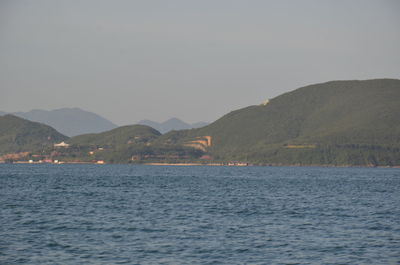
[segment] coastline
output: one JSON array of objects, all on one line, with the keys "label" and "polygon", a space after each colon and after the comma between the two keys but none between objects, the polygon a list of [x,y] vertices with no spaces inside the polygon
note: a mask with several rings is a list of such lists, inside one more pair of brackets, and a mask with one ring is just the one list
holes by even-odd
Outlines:
[{"label": "coastline", "polygon": [[400,168],[400,165],[390,166],[384,166],[362,165],[340,165],[318,164],[303,165],[301,164],[257,164],[240,162],[210,163],[197,163],[193,162],[187,163],[165,163],[161,162],[143,163],[134,163],[136,164],[128,163],[108,163],[96,161],[91,162],[79,161],[63,161],[53,162],[41,161],[43,162],[35,161],[32,162],[28,161],[15,161],[11,163],[4,161],[0,161],[0,164],[30,164],[34,165],[47,164],[57,165],[66,164],[75,164],[98,165],[136,165],[159,166],[215,166],[238,167],[250,167],[254,166],[261,167],[315,167],[338,168]]}]

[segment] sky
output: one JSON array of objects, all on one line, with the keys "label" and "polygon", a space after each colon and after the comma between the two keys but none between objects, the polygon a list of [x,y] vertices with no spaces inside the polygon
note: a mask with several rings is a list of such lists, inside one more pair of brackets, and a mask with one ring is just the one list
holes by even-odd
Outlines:
[{"label": "sky", "polygon": [[0,0],[0,110],[9,112],[42,109],[48,110],[66,107],[77,107],[94,112],[120,125],[132,124],[144,118],[161,122],[174,116],[187,122],[214,121],[230,111],[251,105],[259,104],[265,100],[306,85],[336,80],[385,78],[400,78],[400,1],[394,0],[312,0],[297,1],[281,0],[274,1],[262,0],[158,0],[111,0],[107,1],[97,0]]}]

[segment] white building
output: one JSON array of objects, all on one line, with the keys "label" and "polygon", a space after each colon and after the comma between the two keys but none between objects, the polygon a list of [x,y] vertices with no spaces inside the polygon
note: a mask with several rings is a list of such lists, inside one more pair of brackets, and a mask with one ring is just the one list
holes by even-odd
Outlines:
[{"label": "white building", "polygon": [[69,147],[69,144],[68,144],[63,141],[63,142],[55,144],[54,143],[54,147],[65,147],[65,148]]}]

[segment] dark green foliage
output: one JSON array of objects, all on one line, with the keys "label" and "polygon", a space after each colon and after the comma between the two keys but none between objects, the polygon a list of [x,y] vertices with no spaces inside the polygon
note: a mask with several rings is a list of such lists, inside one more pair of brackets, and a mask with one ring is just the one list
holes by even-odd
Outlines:
[{"label": "dark green foliage", "polygon": [[72,137],[68,142],[75,145],[88,146],[108,148],[116,148],[123,147],[130,144],[146,143],[151,141],[161,135],[158,131],[148,126],[142,125],[133,125],[129,126],[123,126],[106,132],[94,134],[86,134],[78,136]]},{"label": "dark green foliage", "polygon": [[[70,148],[61,150],[58,158],[65,160],[75,156],[75,159],[86,161],[104,160],[113,163],[137,163],[157,161],[172,162],[186,160],[190,160],[201,156],[203,152],[195,149],[178,145],[169,145],[157,144],[157,140],[161,135],[158,131],[148,126],[142,125],[132,125],[117,128],[103,133],[95,134],[88,134],[74,137],[69,140],[71,144]],[[88,153],[93,151],[93,154]]]},{"label": "dark green foliage", "polygon": [[[380,165],[397,163],[398,152],[396,148],[400,147],[400,80],[386,79],[360,81],[336,81],[304,87],[277,97],[273,99],[266,105],[252,106],[229,113],[213,123],[203,128],[177,132],[173,132],[162,137],[163,141],[184,142],[197,136],[211,135],[213,140],[213,145],[209,150],[213,157],[225,160],[238,160],[261,163],[290,164],[314,164],[357,165],[375,163],[368,160],[375,161]],[[289,149],[284,147],[288,144],[299,145],[318,145],[318,148],[302,149]],[[353,148],[342,148],[347,145],[353,145]],[[376,146],[371,149],[359,146]]]},{"label": "dark green foliage", "polygon": [[51,146],[55,143],[67,140],[67,137],[59,133],[54,129],[44,124],[33,122],[11,115],[6,115],[4,116],[0,116],[0,154],[42,150]]},{"label": "dark green foliage", "polygon": [[[55,151],[50,148],[45,152],[53,152],[52,158],[59,158],[65,161],[89,161],[104,160],[115,163],[172,162],[182,162],[203,161],[199,158],[204,154],[208,154],[208,161],[240,161],[268,165],[317,165],[396,166],[400,165],[400,80],[386,79],[361,81],[335,81],[303,87],[272,99],[267,105],[251,106],[229,113],[210,125],[197,129],[173,131],[163,135],[150,127],[141,125],[125,126],[102,133],[81,135],[71,138],[68,142],[72,145],[68,148],[60,148]],[[50,128],[40,124],[29,123],[27,127],[15,125],[12,121],[19,118],[6,116],[0,122],[0,145],[2,153],[42,148],[52,142],[57,142],[66,139]],[[205,147],[193,145],[194,141],[204,140],[204,136],[212,136],[212,146]]]},{"label": "dark green foliage", "polygon": [[189,162],[197,159],[205,153],[200,150],[195,150],[197,149],[181,146],[157,146],[139,145],[136,145],[116,150],[110,153],[106,153],[103,157],[106,161],[111,161],[115,163],[132,163],[155,162],[165,162],[169,163],[184,162]]}]

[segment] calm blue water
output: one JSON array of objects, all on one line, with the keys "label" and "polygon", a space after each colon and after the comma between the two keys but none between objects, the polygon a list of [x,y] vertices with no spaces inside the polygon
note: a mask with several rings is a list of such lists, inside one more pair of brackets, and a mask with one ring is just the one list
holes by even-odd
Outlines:
[{"label": "calm blue water", "polygon": [[262,167],[188,167],[112,165],[0,165],[0,264],[7,264],[193,264],[400,264],[400,169],[332,168]]}]

